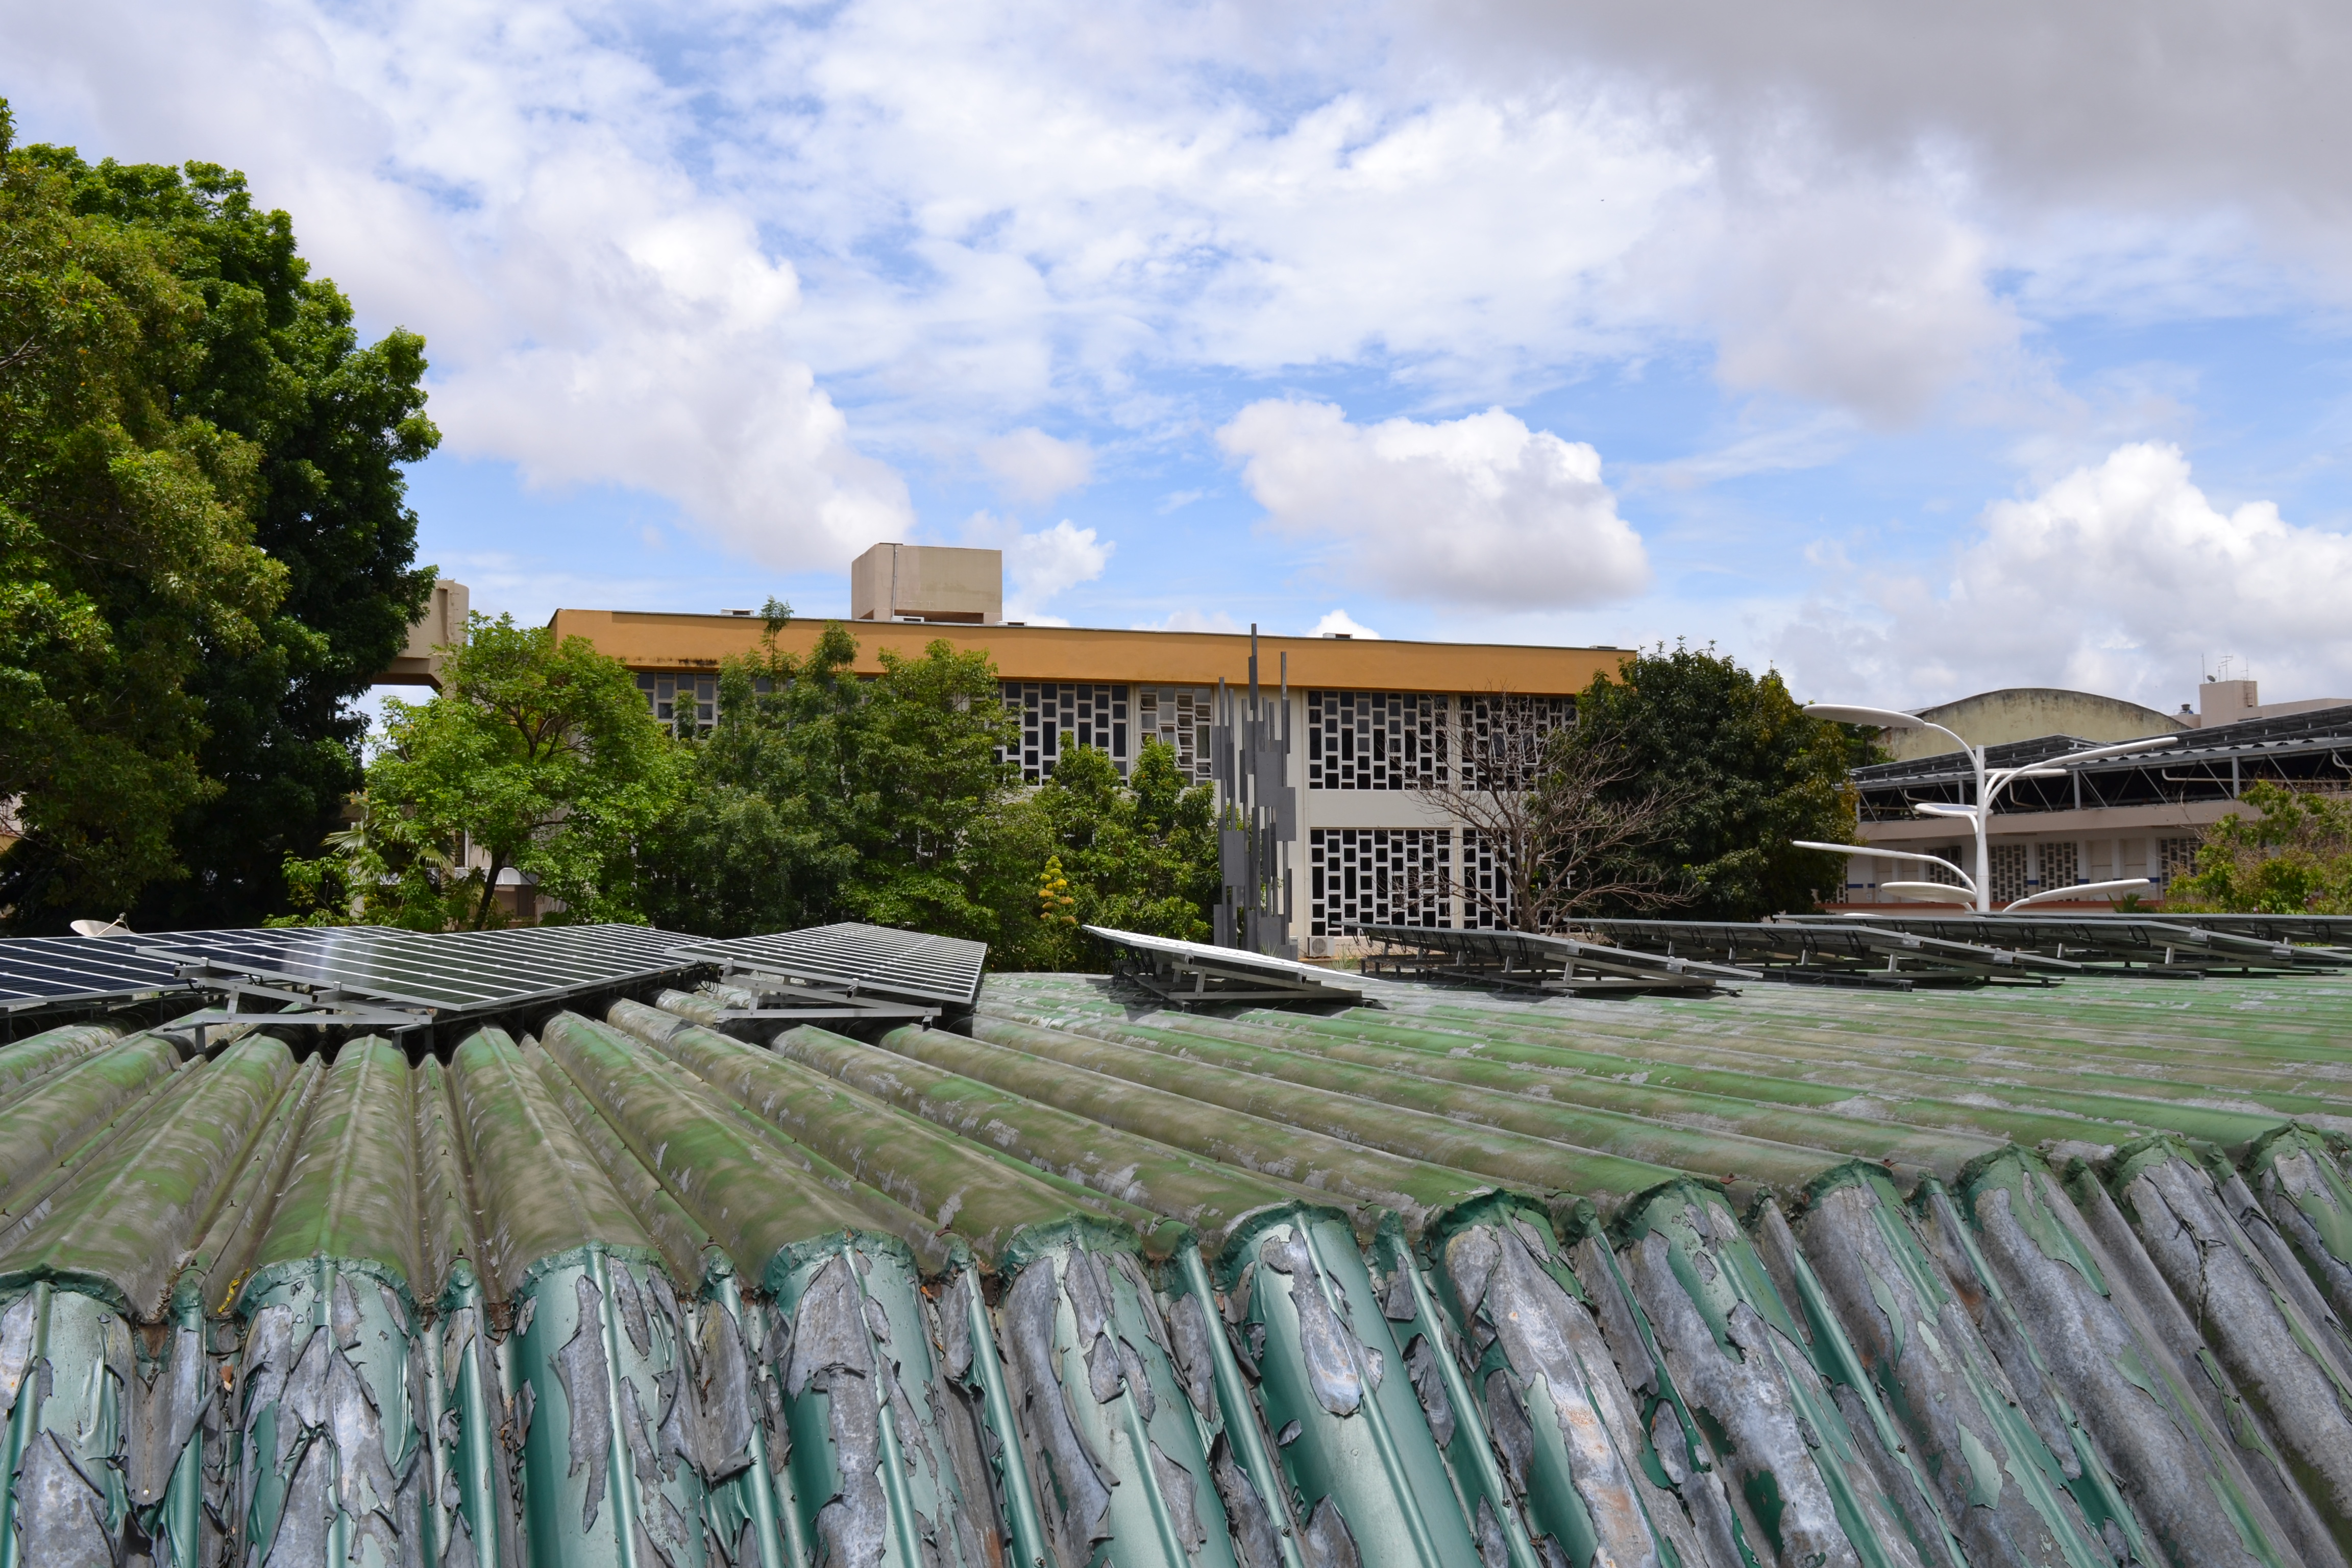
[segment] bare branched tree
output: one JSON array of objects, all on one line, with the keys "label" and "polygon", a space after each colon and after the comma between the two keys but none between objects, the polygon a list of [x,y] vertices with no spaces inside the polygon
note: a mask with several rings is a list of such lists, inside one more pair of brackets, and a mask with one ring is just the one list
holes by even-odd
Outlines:
[{"label": "bare branched tree", "polygon": [[[1668,908],[1685,897],[1625,852],[1657,836],[1685,801],[1672,781],[1642,777],[1636,764],[1620,751],[1578,735],[1564,704],[1500,693],[1468,700],[1454,766],[1441,778],[1425,781],[1412,793],[1423,808],[1450,816],[1468,831],[1446,893],[1462,900],[1465,914],[1494,927],[1539,932],[1560,931],[1600,909],[1644,911]],[[1487,879],[1472,872],[1474,851],[1491,857],[1496,876]]]}]

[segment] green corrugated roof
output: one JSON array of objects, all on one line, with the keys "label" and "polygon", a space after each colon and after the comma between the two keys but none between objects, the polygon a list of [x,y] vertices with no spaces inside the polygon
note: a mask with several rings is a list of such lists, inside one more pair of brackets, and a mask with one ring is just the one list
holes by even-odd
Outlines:
[{"label": "green corrugated roof", "polygon": [[0,1494],[0,1563],[717,1564],[1397,1565],[2343,1563],[2352,1540],[2352,981],[2326,976],[1871,994],[1759,985],[1738,996],[1538,1001],[1372,982],[1360,1008],[1168,1013],[1097,976],[993,976],[967,1029],[730,1037],[678,991],[471,1034],[439,1061],[362,1037],[306,1058],[263,1027],[202,1057],[183,1036],[78,1024],[0,1047],[0,1394],[11,1486]]}]

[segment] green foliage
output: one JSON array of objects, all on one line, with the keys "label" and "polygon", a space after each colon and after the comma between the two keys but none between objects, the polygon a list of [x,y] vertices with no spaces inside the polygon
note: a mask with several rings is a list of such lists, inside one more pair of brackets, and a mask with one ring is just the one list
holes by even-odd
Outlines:
[{"label": "green foliage", "polygon": [[[1171,747],[1149,739],[1132,770],[1132,784],[1122,784],[1111,757],[1097,748],[1065,749],[1050,780],[1026,797],[1009,800],[986,838],[995,856],[1024,865],[1040,865],[1063,883],[1047,918],[1004,921],[991,962],[995,967],[1079,971],[1105,968],[1105,955],[1079,928],[1092,924],[1203,942],[1211,935],[1209,916],[1220,889],[1212,786],[1185,784]],[[1043,875],[1034,884],[1040,913],[1045,913],[1045,881]]]},{"label": "green foliage", "polygon": [[1079,924],[1109,924],[1185,936],[1204,936],[1215,889],[1215,841],[1207,787],[1186,787],[1169,748],[1147,743],[1129,788],[1101,752],[1066,752],[1052,781],[1034,792],[1017,789],[996,752],[1017,739],[988,657],[935,641],[916,659],[884,651],[878,678],[856,677],[856,643],[840,624],[828,625],[806,657],[793,658],[776,644],[790,610],[772,602],[761,649],[722,665],[718,723],[694,748],[688,784],[646,862],[646,909],[657,925],[724,936],[852,920],[986,941],[997,968],[1091,967],[1102,962]]},{"label": "green foliage", "polygon": [[648,907],[657,924],[698,932],[732,935],[850,919],[987,940],[998,913],[968,855],[973,829],[1003,794],[1003,768],[994,754],[1008,734],[992,667],[983,654],[960,652],[936,640],[915,660],[885,651],[879,678],[863,681],[852,673],[857,644],[839,624],[828,626],[806,658],[797,659],[776,646],[790,609],[772,603],[762,648],[722,664],[718,723],[695,753],[686,801],[664,831],[648,879]]},{"label": "green foliage", "polygon": [[1726,654],[1663,646],[1625,661],[1619,679],[1599,675],[1579,700],[1578,722],[1566,744],[1607,757],[1619,778],[1609,788],[1632,803],[1667,780],[1673,786],[1671,807],[1655,833],[1619,852],[1618,879],[1663,887],[1681,895],[1679,912],[1698,919],[1739,920],[1813,908],[1823,895],[1841,889],[1845,867],[1837,855],[1792,848],[1791,839],[1853,842],[1857,820],[1847,777],[1854,742],[1843,727],[1804,715],[1775,671],[1757,678]]},{"label": "green foliage", "polygon": [[70,175],[10,143],[10,126],[0,106],[0,800],[14,796],[26,835],[0,859],[0,910],[16,931],[56,930],[75,911],[122,910],[150,883],[181,874],[172,834],[181,814],[224,795],[194,754],[206,735],[198,682],[207,656],[254,657],[267,646],[290,574],[257,546],[249,520],[265,457],[258,446],[176,397],[204,364],[204,295],[176,274],[180,253],[169,236],[77,209]]},{"label": "green foliage", "polygon": [[2248,787],[2242,800],[2257,816],[2235,811],[2207,829],[2191,874],[2174,879],[2166,891],[2165,908],[2178,911],[2352,914],[2352,800],[2339,795],[2294,790],[2263,780]]},{"label": "green foliage", "polygon": [[[466,645],[448,658],[442,691],[428,703],[387,703],[387,744],[368,767],[365,816],[341,848],[316,860],[291,859],[285,875],[310,907],[310,920],[332,923],[355,891],[364,919],[417,929],[482,928],[499,921],[494,887],[509,867],[536,879],[540,899],[566,906],[551,921],[640,921],[638,847],[673,808],[686,773],[684,752],[650,714],[628,668],[577,637],[556,645],[551,631],[476,615]],[[488,862],[468,868],[458,858],[462,842]]]},{"label": "green foliage", "polygon": [[[423,413],[423,340],[404,331],[362,347],[349,300],[327,280],[310,279],[286,213],[257,210],[240,175],[215,165],[89,164],[69,149],[37,146],[7,153],[0,281],[0,548],[5,622],[74,627],[77,636],[50,637],[33,707],[4,704],[31,730],[54,729],[47,777],[26,792],[29,837],[0,866],[0,898],[21,930],[61,921],[73,906],[132,907],[135,925],[243,924],[287,903],[280,862],[315,848],[360,777],[361,718],[350,706],[398,651],[430,591],[432,573],[414,567],[415,517],[405,506],[401,465],[425,458],[439,438]],[[98,518],[111,528],[110,548],[68,584],[50,542],[89,535]]]}]

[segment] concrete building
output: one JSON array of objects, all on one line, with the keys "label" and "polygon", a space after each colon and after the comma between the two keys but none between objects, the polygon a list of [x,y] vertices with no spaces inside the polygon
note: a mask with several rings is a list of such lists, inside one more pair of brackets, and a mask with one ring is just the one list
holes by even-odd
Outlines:
[{"label": "concrete building", "polygon": [[[2125,700],[2063,689],[2000,689],[1916,711],[1919,718],[1952,730],[1978,745],[1998,745],[2053,735],[2069,735],[2105,744],[2173,732],[2195,725],[2194,717],[2176,717]],[[1949,741],[1930,730],[1883,731],[1883,742],[1895,760],[1907,762],[1931,756],[1949,749]]]},{"label": "concrete building", "polygon": [[996,625],[1003,622],[1002,552],[992,550],[881,543],[872,546],[852,563],[852,618],[860,621],[908,620],[972,625]]},{"label": "concrete building", "polygon": [[[2247,785],[2263,779],[2305,789],[2345,789],[2352,774],[2352,700],[2328,700],[2278,704],[2267,716],[2230,717],[2253,710],[2252,682],[2210,682],[2205,688],[2231,688],[2200,712],[2173,747],[2082,765],[2060,778],[2019,780],[2000,799],[1989,826],[1986,875],[1995,906],[2048,889],[2139,876],[2151,879],[2144,901],[2159,902],[2168,880],[2189,868],[2203,829],[2236,811]],[[1940,856],[1978,877],[1975,845],[1964,821],[1919,815],[1919,805],[1971,801],[1971,769],[1963,754],[1948,750],[1854,771],[1863,843]],[[1883,881],[1957,879],[1913,863],[1860,855],[1852,858],[1846,901],[1852,907],[1912,901],[1878,892]],[[2076,731],[1993,742],[1986,748],[1989,767],[2024,765],[2133,736]],[[2095,714],[2131,706],[2084,696],[2077,711]],[[1980,734],[1954,722],[1950,726],[1973,742]]]},{"label": "concrete building", "polygon": [[406,647],[378,679],[377,684],[423,686],[437,690],[444,656],[437,650],[465,642],[469,611],[469,594],[466,585],[444,578],[436,581],[423,616],[411,626]]},{"label": "concrete building", "polygon": [[[1260,686],[1270,700],[1287,702],[1292,739],[1288,782],[1299,794],[1296,934],[1306,955],[1326,955],[1339,932],[1356,923],[1486,924],[1466,887],[1490,900],[1500,887],[1491,847],[1420,792],[1460,779],[1462,759],[1506,721],[1553,726],[1572,719],[1574,694],[1628,657],[1622,650],[1269,636],[1258,640]],[[913,658],[933,639],[987,653],[998,668],[1005,707],[1020,720],[1020,746],[1011,756],[1025,783],[1042,784],[1069,745],[1101,747],[1125,774],[1149,738],[1165,741],[1190,778],[1208,782],[1217,686],[1246,687],[1252,640],[1247,635],[1034,626],[950,618],[928,609],[919,624],[907,616],[854,617],[861,673],[878,673],[883,650]],[[562,609],[551,623],[558,637],[582,636],[629,665],[657,719],[696,728],[715,722],[720,660],[758,647],[764,625],[751,616]],[[899,548],[897,605],[947,604],[959,616],[989,600],[964,577],[948,595],[927,557],[919,565],[924,599],[908,595],[907,549]],[[861,556],[860,609],[881,605],[892,546]],[[821,617],[794,620],[778,637],[786,651],[806,654],[825,625]]]}]

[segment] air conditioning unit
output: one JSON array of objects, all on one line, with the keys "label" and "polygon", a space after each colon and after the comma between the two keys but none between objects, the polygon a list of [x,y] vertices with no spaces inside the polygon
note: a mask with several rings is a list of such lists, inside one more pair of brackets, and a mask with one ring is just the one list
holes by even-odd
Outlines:
[{"label": "air conditioning unit", "polygon": [[1334,939],[1328,935],[1309,936],[1305,939],[1305,955],[1309,958],[1330,958],[1334,952]]}]

